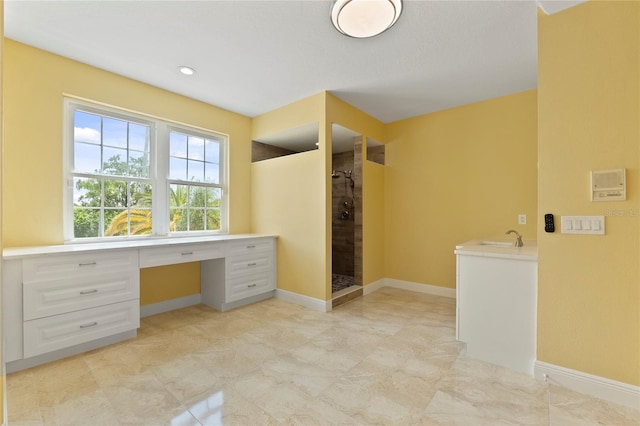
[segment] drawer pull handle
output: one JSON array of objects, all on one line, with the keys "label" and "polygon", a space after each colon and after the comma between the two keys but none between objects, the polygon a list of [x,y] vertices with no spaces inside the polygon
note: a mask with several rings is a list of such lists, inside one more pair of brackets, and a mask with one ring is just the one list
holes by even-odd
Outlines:
[{"label": "drawer pull handle", "polygon": [[250,288],[255,287],[258,285],[256,284],[251,284],[246,287]]},{"label": "drawer pull handle", "polygon": [[79,263],[79,267],[88,266],[98,265],[97,264],[97,262],[95,261],[91,262],[83,263]]},{"label": "drawer pull handle", "polygon": [[246,247],[247,249],[251,249],[257,247],[253,244],[251,245],[247,245]]},{"label": "drawer pull handle", "polygon": [[192,255],[194,253],[191,251],[187,252],[182,252],[181,255],[184,256],[188,255]]},{"label": "drawer pull handle", "polygon": [[99,291],[96,289],[91,289],[93,290],[88,290],[80,291],[81,296],[82,295],[94,293],[96,293]]},{"label": "drawer pull handle", "polygon": [[94,322],[89,323],[80,325],[80,328],[83,329],[93,327],[98,325],[98,323],[94,321]]},{"label": "drawer pull handle", "polygon": [[253,263],[248,263],[247,266],[252,267],[250,266],[255,266],[258,264],[255,262],[251,262]]}]

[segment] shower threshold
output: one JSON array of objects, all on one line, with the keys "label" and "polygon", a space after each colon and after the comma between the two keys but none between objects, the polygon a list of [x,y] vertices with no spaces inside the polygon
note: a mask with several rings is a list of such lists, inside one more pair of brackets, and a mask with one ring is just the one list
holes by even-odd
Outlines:
[{"label": "shower threshold", "polygon": [[363,295],[363,287],[358,285],[353,285],[351,286],[332,293],[331,303],[332,309],[342,304],[360,297]]}]

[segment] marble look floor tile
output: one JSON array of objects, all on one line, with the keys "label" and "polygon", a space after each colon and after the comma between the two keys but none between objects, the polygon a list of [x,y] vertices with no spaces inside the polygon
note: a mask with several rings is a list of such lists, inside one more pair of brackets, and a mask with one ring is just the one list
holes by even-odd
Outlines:
[{"label": "marble look floor tile", "polygon": [[549,385],[550,413],[550,423],[552,426],[571,425],[618,425],[623,426],[640,425],[640,409],[636,410],[575,392],[559,386]]},{"label": "marble look floor tile", "polygon": [[363,368],[355,368],[343,376],[320,395],[320,399],[329,405],[335,407],[352,418],[355,424],[413,424],[420,418],[436,390],[434,382],[422,377],[410,376],[400,371],[379,373]]},{"label": "marble look floor tile", "polygon": [[165,363],[152,368],[153,372],[157,378],[172,395],[178,400],[183,403],[200,394],[222,380],[211,373],[203,363],[199,361],[195,355],[190,354],[182,357],[176,360]]},{"label": "marble look floor tile", "polygon": [[319,426],[332,425],[342,425],[346,426],[357,425],[358,421],[346,413],[318,398],[315,398],[310,401],[300,410],[290,416],[282,422],[283,425],[300,426],[308,426],[315,425]]},{"label": "marble look floor tile", "polygon": [[276,377],[265,374],[260,370],[236,378],[230,383],[236,392],[257,406],[280,423],[295,414],[300,412],[313,401],[313,398],[300,391],[300,388],[291,383],[281,380]]},{"label": "marble look floor tile", "polygon": [[103,387],[105,393],[111,405],[117,414],[118,421],[122,424],[156,424],[165,423],[184,412],[186,409],[160,382],[151,372],[130,377],[113,382]]},{"label": "marble look floor tile", "polygon": [[340,371],[330,368],[324,368],[316,363],[310,363],[301,361],[290,355],[284,355],[265,362],[257,371],[252,374],[253,379],[258,380],[265,380],[276,383],[280,385],[284,384],[293,386],[306,395],[313,397],[317,396],[325,389],[339,378],[342,377]]},{"label": "marble look floor tile", "polygon": [[8,420],[10,424],[32,424],[34,425],[43,423],[39,409],[39,405],[37,392],[32,371],[28,370],[10,374],[6,376],[6,391]]},{"label": "marble look floor tile", "polygon": [[137,338],[7,376],[7,406],[9,425],[91,424],[184,425],[217,424],[268,425],[371,425],[375,424],[528,425],[640,425],[638,412],[537,381],[529,376],[464,357],[463,345],[455,340],[455,300],[386,287],[323,314],[275,298],[220,314],[203,304],[144,319]]},{"label": "marble look floor tile", "polygon": [[49,407],[66,402],[68,400],[74,400],[80,396],[99,390],[99,385],[85,361],[81,356],[75,356],[70,358],[64,359],[56,363],[37,367],[32,370],[33,380],[37,391],[39,407]]},{"label": "marble look floor tile", "polygon": [[187,325],[191,325],[205,319],[209,319],[213,316],[217,316],[222,314],[205,305],[195,305],[188,307],[159,314],[145,317],[141,319],[141,324],[161,331],[173,330]]},{"label": "marble look floor tile", "polygon": [[94,390],[96,391],[87,392],[80,394],[72,398],[67,398],[63,401],[52,406],[42,407],[41,410],[43,424],[48,425],[86,425],[87,419],[91,419],[91,425],[113,425],[118,424],[118,419],[115,411],[106,396],[102,390]]},{"label": "marble look floor tile", "polygon": [[276,425],[280,423],[278,422],[254,404],[250,402],[235,391],[227,383],[220,386],[212,387],[187,401],[186,405],[189,411],[200,424],[205,425]]},{"label": "marble look floor tile", "polygon": [[153,337],[144,337],[146,338],[137,339],[116,345],[113,345],[85,354],[84,359],[98,383],[103,386],[115,381],[135,375],[147,372],[155,365],[159,365],[163,362],[157,358],[157,353],[163,352],[167,350],[167,344]]},{"label": "marble look floor tile", "polygon": [[363,348],[358,348],[348,347],[344,340],[340,340],[331,342],[330,338],[322,341],[314,341],[296,348],[291,353],[295,358],[303,362],[313,363],[324,369],[331,369],[343,373],[349,370],[362,361],[369,351]]},{"label": "marble look floor tile", "polygon": [[526,425],[548,424],[548,393],[546,385],[537,381],[532,377],[484,362],[463,358],[459,358],[438,383],[439,392],[427,408],[425,415],[430,419],[439,420],[445,419],[449,416],[475,417],[481,422],[503,422]]},{"label": "marble look floor tile", "polygon": [[264,323],[254,318],[236,313],[236,311],[224,312],[224,317],[217,316],[204,320],[193,325],[193,326],[201,331],[206,335],[213,339],[236,337],[241,336],[254,329],[265,327]]},{"label": "marble look floor tile", "polygon": [[279,354],[275,349],[258,341],[254,337],[248,336],[244,336],[231,339],[226,343],[232,343],[225,346],[220,346],[212,345],[193,354],[195,358],[211,372],[217,378],[231,379],[243,374],[256,370],[266,361],[275,357]]},{"label": "marble look floor tile", "polygon": [[[499,425],[515,425],[528,424],[526,422],[514,420],[515,413],[502,410],[485,404],[473,402],[442,391],[437,391],[421,418],[419,420],[419,424],[426,425],[457,425],[461,426],[476,425],[484,425],[488,426]],[[542,421],[532,424],[541,425],[548,424],[548,421]]]},{"label": "marble look floor tile", "polygon": [[433,357],[430,352],[425,353],[410,343],[394,339],[389,339],[389,341],[383,343],[362,360],[359,366],[373,369],[374,368],[381,372],[386,371],[401,371],[408,375],[431,378],[439,380],[443,375],[453,364],[457,360],[457,355],[441,356]]}]

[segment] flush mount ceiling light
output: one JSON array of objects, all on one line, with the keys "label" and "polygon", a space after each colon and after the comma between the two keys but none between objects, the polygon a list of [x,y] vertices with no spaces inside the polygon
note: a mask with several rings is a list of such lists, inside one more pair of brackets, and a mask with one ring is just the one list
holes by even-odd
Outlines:
[{"label": "flush mount ceiling light", "polygon": [[182,74],[187,75],[194,75],[196,71],[192,68],[187,66],[179,66],[178,69]]},{"label": "flush mount ceiling light", "polygon": [[395,24],[401,14],[402,8],[402,0],[336,0],[332,6],[331,15],[332,22],[336,29],[345,35],[356,38],[366,38],[375,36],[385,31]]}]

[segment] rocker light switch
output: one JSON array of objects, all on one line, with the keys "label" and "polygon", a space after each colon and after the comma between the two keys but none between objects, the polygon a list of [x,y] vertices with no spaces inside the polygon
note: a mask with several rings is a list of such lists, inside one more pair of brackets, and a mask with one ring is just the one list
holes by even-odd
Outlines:
[{"label": "rocker light switch", "polygon": [[600,235],[605,235],[605,221],[604,216],[561,216],[561,222],[562,226],[561,233],[566,234],[577,234]]}]

